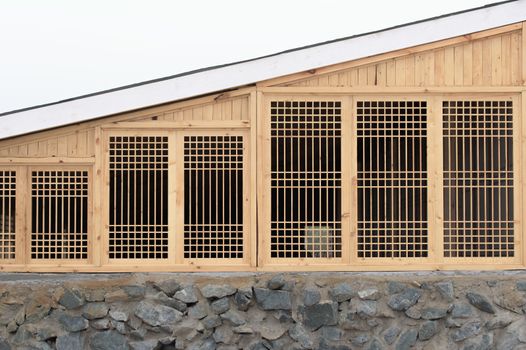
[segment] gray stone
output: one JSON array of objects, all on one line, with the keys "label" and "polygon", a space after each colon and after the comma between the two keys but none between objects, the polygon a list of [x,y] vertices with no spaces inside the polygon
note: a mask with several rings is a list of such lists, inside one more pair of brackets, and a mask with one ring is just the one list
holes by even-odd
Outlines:
[{"label": "gray stone", "polygon": [[336,325],[338,321],[338,304],[334,302],[328,301],[324,301],[314,305],[308,306],[303,308],[303,323],[306,328],[312,331],[316,330],[323,326],[329,326]]},{"label": "gray stone", "polygon": [[225,298],[218,299],[214,301],[210,304],[211,310],[216,314],[221,314],[229,310],[230,308],[230,304],[229,299],[225,297]]},{"label": "gray stone", "polygon": [[451,315],[454,318],[470,318],[473,314],[473,309],[469,304],[463,303],[455,303],[452,308]]},{"label": "gray stone", "polygon": [[5,325],[9,324],[12,320],[16,318],[17,314],[24,310],[24,306],[19,304],[0,304],[0,325]]},{"label": "gray stone", "polygon": [[314,345],[313,341],[307,331],[299,324],[294,324],[289,330],[289,336],[294,340],[301,344],[302,347],[306,349],[313,349]]},{"label": "gray stone", "polygon": [[272,311],[272,316],[281,323],[294,322],[294,320],[292,317],[292,311],[290,310],[277,310],[273,312]]},{"label": "gray stone", "polygon": [[396,311],[404,311],[417,303],[422,294],[421,290],[413,288],[406,288],[403,292],[393,295],[389,300],[387,305]]},{"label": "gray stone", "polygon": [[366,350],[383,350],[383,347],[381,343],[378,339],[374,338],[371,342],[365,349]]},{"label": "gray stone", "polygon": [[370,340],[369,334],[363,333],[361,334],[360,334],[353,336],[350,338],[351,344],[358,346],[362,346]]},{"label": "gray stone", "polygon": [[158,349],[159,341],[157,340],[145,340],[141,341],[129,342],[130,350],[154,350]]},{"label": "gray stone", "polygon": [[133,301],[140,300],[144,298],[146,289],[142,286],[132,285],[124,286],[115,290],[107,292],[104,297],[104,301],[108,303]]},{"label": "gray stone", "polygon": [[199,344],[196,348],[189,347],[189,350],[216,350],[216,344],[213,338],[208,338],[210,339],[206,339]]},{"label": "gray stone", "polygon": [[8,333],[12,333],[16,332],[18,328],[18,324],[13,320],[7,325],[6,330]]},{"label": "gray stone", "polygon": [[193,286],[187,286],[182,289],[178,291],[174,294],[174,298],[188,304],[197,303],[198,299]]},{"label": "gray stone", "polygon": [[414,307],[411,307],[405,311],[405,315],[410,318],[413,319],[417,320],[421,318],[422,316],[420,308],[416,306],[412,306]]},{"label": "gray stone", "polygon": [[398,350],[407,350],[414,346],[416,342],[418,334],[418,331],[414,329],[409,329],[402,333],[399,338],[396,344],[395,349]]},{"label": "gray stone", "polygon": [[68,289],[66,289],[64,293],[60,299],[59,298],[59,303],[67,309],[74,309],[79,307],[85,304],[85,300],[83,296],[80,291],[76,290]]},{"label": "gray stone", "polygon": [[269,280],[267,282],[267,288],[274,290],[281,289],[284,285],[285,287],[286,280],[283,274],[279,274],[274,276]]},{"label": "gray stone", "polygon": [[271,322],[268,321],[258,324],[258,330],[262,337],[263,338],[269,340],[275,340],[279,338],[288,331],[286,330],[288,329],[278,322]]},{"label": "gray stone", "polygon": [[343,302],[349,300],[355,295],[353,290],[351,286],[347,283],[343,282],[345,283],[340,283],[330,289],[329,293],[333,300],[337,302]]},{"label": "gray stone", "polygon": [[106,330],[110,328],[111,326],[111,324],[109,320],[107,319],[97,319],[99,320],[95,320],[90,323],[91,327],[97,330]]},{"label": "gray stone", "polygon": [[113,309],[113,308],[109,311],[109,315],[113,320],[125,322],[128,321],[129,317],[129,313],[125,310],[117,309]]},{"label": "gray stone", "polygon": [[227,326],[223,325],[219,327],[218,327],[214,330],[213,337],[216,343],[230,344],[234,335],[234,334],[231,328]]},{"label": "gray stone", "polygon": [[87,302],[100,302],[105,300],[105,295],[106,291],[103,289],[91,289],[93,290],[86,291],[85,294],[85,298]]},{"label": "gray stone", "polygon": [[358,296],[360,299],[369,300],[377,300],[381,298],[381,294],[377,288],[366,288],[368,289],[364,289],[357,292]]},{"label": "gray stone", "polygon": [[489,350],[494,348],[493,343],[494,342],[493,338],[494,338],[492,333],[488,333],[490,334],[483,334],[466,341],[464,344],[463,350]]},{"label": "gray stone", "polygon": [[174,309],[167,306],[154,304],[146,301],[141,301],[137,306],[135,311],[135,315],[147,324],[153,326],[157,326],[173,324],[180,321],[182,318],[182,313]]},{"label": "gray stone", "polygon": [[241,313],[231,309],[226,312],[220,315],[221,319],[230,322],[232,325],[237,326],[243,325],[247,322],[243,312]]},{"label": "gray stone", "polygon": [[154,282],[154,287],[159,290],[163,292],[167,295],[171,297],[180,289],[181,289],[181,285],[175,280],[174,279],[171,279],[167,280]]},{"label": "gray stone", "polygon": [[59,328],[55,326],[57,325],[46,323],[45,324],[41,324],[34,328],[33,331],[37,340],[45,341],[52,338],[56,338],[58,334],[59,330]]},{"label": "gray stone", "polygon": [[425,321],[421,326],[418,332],[418,339],[422,341],[426,341],[430,339],[434,336],[439,332],[438,323],[435,321]]},{"label": "gray stone", "polygon": [[231,286],[226,284],[220,285],[208,284],[203,287],[199,288],[202,295],[206,298],[223,298],[227,296],[234,295],[232,294],[236,293],[237,289]]},{"label": "gray stone", "polygon": [[362,300],[357,298],[353,298],[350,302],[350,311],[359,315],[363,318],[372,317],[376,315],[377,309],[377,302],[373,300]]},{"label": "gray stone", "polygon": [[198,303],[188,309],[188,315],[190,318],[197,319],[202,319],[208,315],[208,306],[203,303]]},{"label": "gray stone", "polygon": [[253,328],[247,325],[240,325],[242,326],[233,327],[232,329],[234,333],[239,334],[252,334],[254,333]]},{"label": "gray stone", "polygon": [[131,338],[139,340],[144,340],[145,337],[147,333],[147,330],[144,328],[139,328],[141,329],[133,330],[129,333],[129,334]]},{"label": "gray stone", "polygon": [[[0,350],[10,350],[12,349],[8,342],[4,339],[5,338],[0,337]],[[60,350],[64,350],[63,348],[61,349],[57,349]]]},{"label": "gray stone", "polygon": [[35,322],[40,320],[44,318],[49,315],[51,309],[50,305],[46,303],[42,304],[40,304],[36,301],[31,301],[25,308],[25,321],[28,322]]},{"label": "gray stone", "polygon": [[133,329],[137,329],[143,325],[143,321],[134,315],[130,315],[128,321],[126,321],[129,327]]},{"label": "gray stone", "polygon": [[173,329],[172,336],[178,339],[182,339],[190,341],[196,337],[198,333],[197,332],[197,321],[191,320],[184,320],[184,321],[175,325]]},{"label": "gray stone", "polygon": [[448,309],[444,308],[432,307],[426,307],[428,308],[423,308],[421,313],[422,317],[422,319],[429,320],[434,320],[441,319],[447,316]]},{"label": "gray stone", "polygon": [[57,337],[56,342],[56,350],[80,350],[85,348],[84,343],[84,339],[81,335],[80,333],[75,333],[71,334],[67,334],[63,335]]},{"label": "gray stone", "polygon": [[29,331],[25,325],[21,325],[23,326],[19,327],[15,335],[12,339],[13,343],[17,344],[21,344],[24,343],[33,338],[33,334]]},{"label": "gray stone", "polygon": [[493,314],[495,313],[495,310],[493,306],[489,300],[484,296],[480,294],[472,292],[467,292],[466,297],[471,304],[482,311]]},{"label": "gray stone", "polygon": [[216,315],[212,315],[208,316],[202,320],[202,323],[205,329],[212,329],[216,327],[218,327],[222,325],[222,321],[220,317]]},{"label": "gray stone", "polygon": [[122,287],[123,291],[127,294],[130,300],[139,300],[145,297],[146,288],[144,286],[140,285],[127,285],[129,286],[124,286]]},{"label": "gray stone", "polygon": [[116,321],[111,321],[111,324],[113,328],[121,334],[125,335],[128,334],[128,331],[124,322]]},{"label": "gray stone", "polygon": [[272,349],[272,344],[266,340],[264,339],[260,340],[258,340],[247,347],[248,350],[267,350]]},{"label": "gray stone", "polygon": [[465,320],[463,319],[448,317],[446,319],[444,324],[446,328],[458,328],[462,326],[465,322]]},{"label": "gray stone", "polygon": [[254,290],[257,303],[264,310],[280,310],[278,309],[287,310],[292,310],[291,292],[280,290],[272,290],[261,288],[255,288]]},{"label": "gray stone", "polygon": [[388,294],[390,294],[391,295],[400,293],[406,289],[408,287],[404,284],[399,282],[393,281],[389,281],[387,287]]},{"label": "gray stone", "polygon": [[476,320],[475,321],[471,321],[463,325],[462,326],[451,333],[451,339],[456,342],[462,341],[478,334],[481,330],[482,326],[480,321]]},{"label": "gray stone", "polygon": [[[326,339],[321,339],[319,345],[320,346],[316,348],[319,350],[352,350],[351,347],[346,344],[344,344],[337,342],[332,342]],[[292,349],[303,349],[299,343],[297,347],[293,347]]]},{"label": "gray stone", "polygon": [[64,329],[70,332],[78,332],[87,329],[89,326],[89,322],[85,319],[82,317],[76,316],[72,316],[65,314],[63,314],[58,317],[59,322],[63,325]]},{"label": "gray stone", "polygon": [[506,327],[516,320],[516,318],[511,316],[510,314],[503,314],[495,317],[491,319],[486,323],[486,327],[488,330],[492,330],[504,328]]},{"label": "gray stone", "polygon": [[517,281],[516,284],[516,288],[519,292],[520,291],[526,292],[526,280],[520,280],[522,281]]},{"label": "gray stone", "polygon": [[82,316],[89,320],[97,319],[106,317],[107,314],[109,309],[107,305],[108,304],[106,304],[102,302],[93,302],[95,303],[90,303],[86,304],[83,308]]},{"label": "gray stone", "polygon": [[128,350],[129,348],[128,344],[125,337],[117,332],[113,331],[96,332],[90,339],[91,350]]},{"label": "gray stone", "polygon": [[340,328],[332,326],[326,326],[321,328],[321,337],[328,340],[333,341],[338,341],[342,338],[344,333]]},{"label": "gray stone", "polygon": [[239,288],[235,294],[234,299],[233,299],[235,304],[238,309],[239,310],[244,311],[248,310],[253,300],[253,293],[252,288]]},{"label": "gray stone", "polygon": [[452,282],[450,281],[442,281],[444,282],[439,282],[435,284],[437,290],[443,298],[447,299],[445,300],[452,301],[454,298],[454,286]]},{"label": "gray stone", "polygon": [[393,344],[396,339],[400,333],[401,331],[401,329],[400,328],[396,326],[392,326],[384,331],[382,335],[386,343],[389,345]]},{"label": "gray stone", "polygon": [[311,306],[317,303],[321,300],[321,294],[318,288],[314,287],[308,287],[303,290],[303,302],[305,306]]},{"label": "gray stone", "polygon": [[150,298],[151,300],[156,302],[173,308],[183,313],[187,311],[187,304],[177,299],[172,298],[166,295],[164,292],[161,291],[154,295]]},{"label": "gray stone", "polygon": [[525,306],[526,300],[524,297],[524,293],[515,290],[511,290],[506,288],[502,288],[494,297],[495,304],[502,308],[513,312],[518,314],[522,314],[522,308],[524,304]]}]

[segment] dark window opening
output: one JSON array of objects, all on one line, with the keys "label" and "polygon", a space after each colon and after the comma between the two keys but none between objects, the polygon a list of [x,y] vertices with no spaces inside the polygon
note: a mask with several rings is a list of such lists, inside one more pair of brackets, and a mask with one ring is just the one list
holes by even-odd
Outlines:
[{"label": "dark window opening", "polygon": [[69,260],[78,259],[84,260],[88,258],[88,210],[89,206],[88,189],[89,178],[87,171],[33,171],[31,186],[31,212],[32,216],[31,225],[31,259],[65,259]]},{"label": "dark window opening", "polygon": [[341,102],[336,101],[296,102],[271,102],[271,258],[340,258],[342,253],[341,226]]},{"label": "dark window opening", "polygon": [[213,258],[243,258],[243,136],[184,136],[184,165],[185,197],[184,206],[185,210],[184,223],[184,255],[186,259]]},{"label": "dark window opening", "polygon": [[109,186],[109,259],[168,259],[168,137],[162,136],[111,136],[109,146],[110,167]]},{"label": "dark window opening", "polygon": [[16,171],[0,171],[0,259],[4,260],[15,259],[16,233],[15,215],[16,211]]},{"label": "dark window opening", "polygon": [[358,223],[358,243],[357,252],[359,258],[419,258],[428,256],[427,153],[427,104],[423,101],[358,101],[357,107]]},{"label": "dark window opening", "polygon": [[455,258],[478,257],[515,257],[514,229],[513,154],[513,118],[512,101],[443,101],[443,110],[444,230],[444,256]]}]

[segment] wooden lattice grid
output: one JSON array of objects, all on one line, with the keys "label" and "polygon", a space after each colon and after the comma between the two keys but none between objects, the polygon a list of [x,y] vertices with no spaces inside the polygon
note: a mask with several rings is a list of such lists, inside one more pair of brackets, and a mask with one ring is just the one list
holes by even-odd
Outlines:
[{"label": "wooden lattice grid", "polygon": [[411,100],[359,100],[356,104],[357,162],[357,258],[424,258],[428,256],[429,245],[428,228],[428,200],[427,188],[428,184],[427,161],[427,101]]},{"label": "wooden lattice grid", "polygon": [[16,205],[16,171],[4,170],[6,171],[0,171],[0,260],[14,260],[16,256]]},{"label": "wooden lattice grid", "polygon": [[109,136],[109,259],[167,259],[169,246],[168,241],[168,160],[169,144],[167,136],[146,135],[142,136]]},{"label": "wooden lattice grid", "polygon": [[184,185],[185,189],[184,208],[184,259],[240,259],[244,257],[244,172],[245,164],[243,135],[186,135],[184,139]]},{"label": "wooden lattice grid", "polygon": [[89,200],[89,172],[85,170],[35,170],[31,172],[31,260],[88,260]]},{"label": "wooden lattice grid", "polygon": [[515,205],[514,196],[513,135],[514,131],[513,116],[513,102],[509,100],[452,100],[443,102],[443,146],[444,168],[443,172],[444,220],[444,258],[512,258],[516,256],[515,247],[514,217]]},{"label": "wooden lattice grid", "polygon": [[270,101],[270,150],[271,154],[270,175],[270,258],[330,259],[342,257],[341,192],[342,183],[341,174],[341,126],[342,106],[341,101]]}]

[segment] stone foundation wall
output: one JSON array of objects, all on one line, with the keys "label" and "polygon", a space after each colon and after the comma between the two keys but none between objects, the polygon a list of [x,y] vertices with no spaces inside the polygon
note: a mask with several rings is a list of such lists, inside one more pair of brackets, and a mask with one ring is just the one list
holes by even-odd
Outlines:
[{"label": "stone foundation wall", "polygon": [[225,349],[368,349],[526,349],[526,272],[421,273],[311,273],[269,274],[238,273],[202,274],[114,274],[94,275],[66,274],[62,275],[0,274],[0,349]]}]

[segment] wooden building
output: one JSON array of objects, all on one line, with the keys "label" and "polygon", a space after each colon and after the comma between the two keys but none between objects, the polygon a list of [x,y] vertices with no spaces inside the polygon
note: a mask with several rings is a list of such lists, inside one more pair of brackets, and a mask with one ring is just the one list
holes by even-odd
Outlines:
[{"label": "wooden building", "polygon": [[510,1],[498,4],[224,66],[207,69],[3,114],[0,118],[0,267],[4,271],[174,271],[335,270],[517,269],[526,267],[524,232],[526,181],[526,123],[521,121],[526,104],[526,1]]}]

